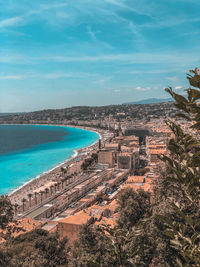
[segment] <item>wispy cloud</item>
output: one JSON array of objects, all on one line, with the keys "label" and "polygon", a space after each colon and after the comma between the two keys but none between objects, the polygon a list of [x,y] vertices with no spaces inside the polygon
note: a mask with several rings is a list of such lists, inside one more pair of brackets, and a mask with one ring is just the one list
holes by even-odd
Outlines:
[{"label": "wispy cloud", "polygon": [[175,71],[175,69],[171,70],[173,69],[151,69],[152,67],[150,69],[144,70],[138,70],[130,71],[129,74],[161,74],[170,73],[174,71]]},{"label": "wispy cloud", "polygon": [[0,28],[8,27],[13,26],[17,24],[22,21],[22,17],[18,16],[17,16],[15,17],[14,17],[6,19],[0,21]]},{"label": "wispy cloud", "polygon": [[81,73],[75,72],[73,73],[50,73],[42,75],[41,76],[42,78],[53,79],[68,78],[75,78],[86,79],[90,77],[95,77],[96,75],[97,74],[85,73]]},{"label": "wispy cloud", "polygon": [[26,73],[22,75],[20,74],[0,74],[0,80],[21,80],[33,78],[48,79],[56,79],[67,78],[86,79],[99,76],[96,74],[89,73],[83,72],[73,72],[67,73],[61,72],[63,73],[54,72],[56,73],[42,73],[44,74],[38,73]]},{"label": "wispy cloud", "polygon": [[118,61],[123,60],[128,57],[126,56],[128,55],[111,55],[107,54],[109,55],[90,56],[81,56],[83,57],[77,56],[72,57],[70,56],[55,56],[46,58],[47,61],[66,62],[92,62],[99,61],[97,62],[114,61]]},{"label": "wispy cloud", "polygon": [[183,88],[182,86],[177,86],[173,89],[178,90],[179,90]]},{"label": "wispy cloud", "polygon": [[109,44],[104,41],[99,40],[97,37],[95,32],[93,31],[92,30],[90,26],[88,26],[87,29],[87,31],[89,35],[94,43],[95,44],[105,48],[112,49],[114,48]]},{"label": "wispy cloud", "polygon": [[41,5],[40,7],[40,11],[45,10],[53,9],[56,8],[65,7],[69,5],[68,3],[64,2],[63,3],[49,4]]},{"label": "wispy cloud", "polygon": [[150,87],[145,87],[137,86],[135,89],[138,91],[149,91],[150,89]]},{"label": "wispy cloud", "polygon": [[166,77],[166,79],[172,82],[177,82],[178,81],[178,77],[177,76],[174,76],[170,77]]},{"label": "wispy cloud", "polygon": [[5,50],[4,52],[3,50],[1,54],[0,52],[0,63],[10,64],[15,65],[33,65],[40,61],[40,58],[32,57],[28,55],[18,54],[9,53],[9,51]]},{"label": "wispy cloud", "polygon": [[21,75],[0,75],[0,80],[22,80],[27,78],[27,76]]},{"label": "wispy cloud", "polygon": [[184,24],[187,24],[200,22],[200,18],[198,17],[192,17],[194,18],[188,17],[189,18],[185,17],[173,16],[169,16],[165,18],[163,18],[158,20],[158,19],[150,23],[146,23],[139,26],[141,28],[169,28],[177,26]]},{"label": "wispy cloud", "polygon": [[[11,54],[7,51],[3,52],[0,55],[0,62],[3,63],[20,65],[29,64],[29,65],[44,64],[47,62],[68,63],[77,63],[84,62],[89,63],[93,62],[96,64],[102,64],[104,63],[115,64],[113,63],[130,65],[130,66],[127,72],[129,74],[140,74],[144,73],[149,74],[158,74],[175,72],[177,71],[182,73],[186,71],[188,67],[191,67],[191,65],[198,66],[198,59],[196,56],[196,52],[188,54],[164,53],[143,53],[113,54],[109,54],[89,55],[83,56],[79,55],[75,56],[59,55],[54,55],[50,54],[45,56],[44,53],[41,55],[32,56],[23,54]],[[131,70],[131,65],[135,64],[149,64],[149,68],[144,70]],[[164,78],[173,81],[177,80],[177,77],[171,76]]]},{"label": "wispy cloud", "polygon": [[[100,21],[105,23],[105,21],[116,22],[120,21],[125,23],[129,28],[129,23],[134,20],[123,17],[119,11],[126,10],[142,16],[146,16],[153,19],[152,15],[149,13],[144,11],[140,8],[136,8],[131,5],[126,4],[122,1],[112,0],[97,0],[95,1],[91,0],[87,0],[84,4],[82,0],[78,0],[74,1],[64,1],[60,3],[40,4],[41,5],[36,4],[38,3],[32,4],[32,8],[30,11],[30,7],[27,3],[27,6],[24,4],[23,10],[27,10],[20,14],[16,17],[11,17],[6,19],[2,21],[2,27],[9,27],[17,25],[20,21],[22,24],[26,24],[35,19],[35,16],[37,16],[42,20],[48,21],[51,25],[54,24],[64,23],[66,25],[70,24],[74,25],[75,20],[79,23],[80,18],[85,19],[92,18]],[[55,19],[57,16],[60,20]],[[108,7],[110,4],[112,8]],[[51,13],[46,11],[53,11]],[[59,12],[56,11],[58,8]]]},{"label": "wispy cloud", "polygon": [[[152,62],[157,64],[160,63],[165,63],[165,64],[169,63],[173,64],[174,63],[180,64],[187,62],[193,62],[193,61],[197,62],[197,58],[196,58],[195,54],[187,55],[169,53],[132,53],[128,54],[103,54],[95,56],[89,56],[91,55],[83,56],[51,56],[43,58],[43,59],[47,61],[64,62],[112,62],[119,61],[124,62],[128,64],[148,64],[146,63],[152,64]],[[154,72],[153,69],[152,72]]]},{"label": "wispy cloud", "polygon": [[8,18],[1,21],[0,22],[0,28],[5,28],[15,26],[19,24],[19,23],[24,24],[28,23],[27,22],[27,19],[33,15],[37,15],[42,13],[40,12],[46,11],[51,9],[55,10],[54,9],[65,7],[69,4],[66,3],[61,3],[57,4],[41,5],[40,4],[39,8],[38,8],[34,10],[28,11],[18,16]]},{"label": "wispy cloud", "polygon": [[133,12],[139,15],[142,15],[147,16],[152,18],[152,15],[151,14],[146,12],[142,12],[142,11],[141,7],[140,9],[137,9],[123,3],[116,0],[103,0],[106,2],[112,4],[121,8],[123,8]]},{"label": "wispy cloud", "polygon": [[113,76],[106,76],[98,75],[98,77],[92,81],[93,84],[100,85],[101,86],[105,84],[113,78]]}]

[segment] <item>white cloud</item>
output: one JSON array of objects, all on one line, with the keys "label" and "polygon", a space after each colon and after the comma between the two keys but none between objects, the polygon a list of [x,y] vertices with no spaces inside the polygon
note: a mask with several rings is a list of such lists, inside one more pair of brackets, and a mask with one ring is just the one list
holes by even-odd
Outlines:
[{"label": "white cloud", "polygon": [[115,89],[114,91],[113,89],[113,92],[118,93],[121,91],[119,89]]},{"label": "white cloud", "polygon": [[84,73],[50,73],[48,74],[43,75],[40,77],[44,78],[51,79],[68,78],[80,78],[82,79],[96,76],[96,74]]},{"label": "white cloud", "polygon": [[18,16],[15,17],[6,19],[5,19],[1,21],[0,22],[0,28],[8,27],[13,26],[17,24],[22,21],[22,17]]},{"label": "white cloud", "polygon": [[1,73],[0,76],[0,80],[21,80],[31,78],[36,78],[34,77],[45,79],[53,79],[68,78],[85,79],[92,77],[97,77],[97,74],[82,72],[73,72],[71,73],[48,73],[44,74],[38,73],[27,73],[22,75],[18,74],[7,74]]},{"label": "white cloud", "polygon": [[[49,56],[42,59],[47,61],[64,62],[109,62],[120,61],[127,64],[152,64],[153,61],[155,65],[156,64],[163,64],[163,62],[166,64],[185,64],[188,62],[196,62],[196,56],[191,54],[187,56],[181,54],[177,55],[170,53],[131,53],[127,54],[103,54],[95,56],[89,56],[91,55],[83,56],[63,56],[65,55]],[[169,80],[174,80],[174,77],[165,77]]]},{"label": "white cloud", "polygon": [[43,11],[49,10],[51,9],[55,9],[67,6],[69,4],[65,3],[60,3],[60,4],[42,5],[38,8],[34,10],[23,13],[22,15],[9,18],[5,19],[1,21],[0,22],[0,28],[5,28],[9,27],[14,26],[20,23],[25,24],[27,23],[27,20],[30,16],[39,14]]},{"label": "white cloud", "polygon": [[96,45],[98,45],[105,48],[112,49],[114,48],[109,44],[105,42],[98,39],[96,35],[96,32],[92,31],[91,27],[89,25],[87,28],[87,31],[91,39],[95,44]]},{"label": "white cloud", "polygon": [[72,77],[72,74],[68,73],[49,73],[51,74],[47,74],[43,76],[44,78],[51,79],[66,78]]},{"label": "white cloud", "polygon": [[137,86],[135,89],[139,91],[146,91],[150,90],[150,87],[145,87]]},{"label": "white cloud", "polygon": [[43,10],[45,10],[57,8],[64,7],[68,6],[68,3],[60,3],[56,4],[44,5],[41,5],[40,11]]},{"label": "white cloud", "polygon": [[160,69],[156,69],[154,70],[151,69],[147,70],[138,70],[130,71],[129,74],[162,74],[172,72],[171,68],[170,70],[168,69],[169,70],[165,69],[165,70]]},{"label": "white cloud", "polygon": [[182,86],[177,86],[173,89],[178,90],[179,90],[183,88]]},{"label": "white cloud", "polygon": [[[113,54],[109,54],[89,55],[84,56],[80,55],[73,56],[63,55],[42,54],[38,54],[34,56],[19,54],[13,54],[6,50],[5,50],[0,53],[0,62],[3,63],[21,65],[29,65],[44,64],[53,62],[64,63],[75,63],[84,62],[88,63],[101,64],[106,63],[111,64],[115,63],[117,67],[117,65],[129,65],[128,70],[125,68],[119,73],[125,72],[125,74],[158,74],[167,73],[169,69],[169,74],[175,71],[181,73],[188,69],[190,65],[198,65],[196,54],[192,54],[183,56],[182,54],[176,55],[169,53],[147,53]],[[159,64],[167,69],[141,70],[130,70],[133,68],[132,64],[150,64],[156,69]],[[166,76],[164,79],[177,84],[180,79],[176,76]]]},{"label": "white cloud", "polygon": [[22,75],[3,75],[5,76],[0,76],[0,80],[21,80],[26,78],[26,76]]},{"label": "white cloud", "polygon": [[[8,18],[4,21],[2,21],[2,27],[8,26],[7,23],[11,26],[16,25],[18,19],[23,25],[28,24],[32,20],[34,20],[38,18],[47,22],[52,25],[73,25],[80,22],[80,19],[94,18],[100,22],[104,21],[117,22],[122,22],[126,26],[134,30],[132,26],[129,25],[130,22],[134,20],[130,19],[127,19],[119,13],[119,9],[125,9],[136,14],[151,17],[151,14],[142,11],[141,7],[139,8],[134,7],[134,8],[130,5],[126,5],[124,1],[110,0],[84,0],[86,1],[78,0],[69,0],[67,1],[62,1],[61,3],[57,3],[43,4],[39,5],[36,3],[31,3],[31,8],[29,4],[25,4],[21,6],[23,13],[20,13],[18,17]],[[13,3],[13,10],[15,6]]]},{"label": "white cloud", "polygon": [[135,13],[139,15],[142,15],[147,16],[152,18],[151,14],[142,11],[141,8],[139,9],[134,8],[127,5],[119,1],[113,0],[103,0],[106,2],[114,5],[121,8],[126,9]]},{"label": "white cloud", "polygon": [[192,23],[199,22],[200,20],[200,18],[199,17],[189,18],[185,18],[173,16],[172,16],[164,19],[165,20],[156,21],[153,23],[142,24],[140,27],[143,28],[166,28],[173,27],[184,24],[188,23]]},{"label": "white cloud", "polygon": [[170,77],[166,77],[166,79],[172,82],[177,82],[178,81],[178,77],[177,76],[174,76]]}]

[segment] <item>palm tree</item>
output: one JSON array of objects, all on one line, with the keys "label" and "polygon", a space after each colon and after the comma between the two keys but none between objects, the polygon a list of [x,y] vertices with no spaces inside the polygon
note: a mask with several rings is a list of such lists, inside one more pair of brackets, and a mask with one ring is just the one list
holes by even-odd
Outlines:
[{"label": "palm tree", "polygon": [[71,183],[71,181],[72,175],[69,175],[68,178],[69,179],[69,183]]},{"label": "palm tree", "polygon": [[53,194],[53,190],[54,186],[52,184],[50,187],[51,196]]},{"label": "palm tree", "polygon": [[67,176],[65,177],[66,185],[70,184],[69,183],[69,177]]},{"label": "palm tree", "polygon": [[40,191],[41,202],[42,204],[42,202],[43,198],[42,200],[44,191]]},{"label": "palm tree", "polygon": [[64,185],[63,187],[65,180],[63,179],[61,179],[62,189],[63,191],[63,189]]},{"label": "palm tree", "polygon": [[16,202],[14,205],[15,212],[15,216],[17,216],[17,214],[18,204]]},{"label": "palm tree", "polygon": [[25,202],[27,201],[24,197],[22,200],[23,209],[23,213],[25,209]]},{"label": "palm tree", "polygon": [[58,191],[60,191],[60,184],[62,183],[59,182],[57,183],[58,187]]},{"label": "palm tree", "polygon": [[45,188],[46,200],[47,198],[47,197],[49,190],[48,188]]},{"label": "palm tree", "polygon": [[57,183],[54,184],[55,194],[57,190]]},{"label": "palm tree", "polygon": [[67,171],[65,167],[61,167],[61,171],[62,173],[66,173]]},{"label": "palm tree", "polygon": [[34,192],[35,202],[36,206],[37,204],[37,197],[38,193],[36,192]]},{"label": "palm tree", "polygon": [[31,202],[32,194],[30,193],[27,195],[29,199],[29,207],[31,207]]},{"label": "palm tree", "polygon": [[68,179],[67,175],[64,179],[65,185],[66,187],[68,184]]}]

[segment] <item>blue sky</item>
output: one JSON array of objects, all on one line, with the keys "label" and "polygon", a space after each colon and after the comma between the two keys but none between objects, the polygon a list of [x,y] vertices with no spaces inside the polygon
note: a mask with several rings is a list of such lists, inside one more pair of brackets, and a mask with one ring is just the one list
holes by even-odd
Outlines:
[{"label": "blue sky", "polygon": [[200,6],[200,1],[196,0],[147,0],[56,0],[36,0],[32,1],[22,0],[0,0],[1,11],[0,16],[0,112],[29,111],[50,108],[61,108],[82,105],[97,105],[120,104],[124,102],[138,100],[153,97],[168,97],[163,88],[171,86],[180,93],[188,86],[185,74],[190,69],[200,65],[200,18],[199,14]]}]

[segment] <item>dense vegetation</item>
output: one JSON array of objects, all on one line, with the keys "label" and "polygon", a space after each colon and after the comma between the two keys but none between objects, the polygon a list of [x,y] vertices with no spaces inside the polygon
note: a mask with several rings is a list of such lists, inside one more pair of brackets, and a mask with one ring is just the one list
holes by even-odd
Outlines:
[{"label": "dense vegetation", "polygon": [[38,229],[19,236],[15,238],[11,238],[7,243],[2,246],[0,261],[0,266],[5,267],[3,266],[16,267],[47,267],[68,266],[68,256],[69,250],[66,244],[67,240],[59,241],[56,235],[52,234],[48,234],[48,232],[41,229]]},{"label": "dense vegetation", "polygon": [[[187,88],[187,98],[173,92],[171,88],[166,89],[175,100],[175,106],[180,112],[176,115],[188,121],[194,130],[194,134],[190,134],[184,131],[182,126],[177,124],[172,120],[168,120],[167,123],[175,136],[169,142],[168,147],[169,155],[161,158],[165,163],[166,168],[161,175],[155,186],[153,194],[148,193],[141,190],[136,192],[130,189],[121,194],[118,201],[119,205],[118,211],[119,215],[117,223],[114,228],[104,225],[96,227],[92,224],[87,224],[83,226],[78,238],[70,252],[65,240],[59,241],[55,235],[48,234],[44,231],[38,230],[22,235],[15,239],[11,239],[1,247],[0,256],[0,266],[74,266],[80,267],[85,266],[91,267],[104,266],[112,267],[117,266],[121,267],[138,266],[174,267],[179,266],[200,266],[200,207],[199,203],[200,185],[200,143],[199,139],[200,121],[200,106],[198,101],[200,98],[200,77],[196,68],[188,78],[191,86],[195,87],[198,89]],[[0,218],[1,226],[5,227],[12,217],[12,211],[10,216],[9,208],[4,209],[5,202],[0,202]],[[6,214],[8,210],[8,217]]]}]

